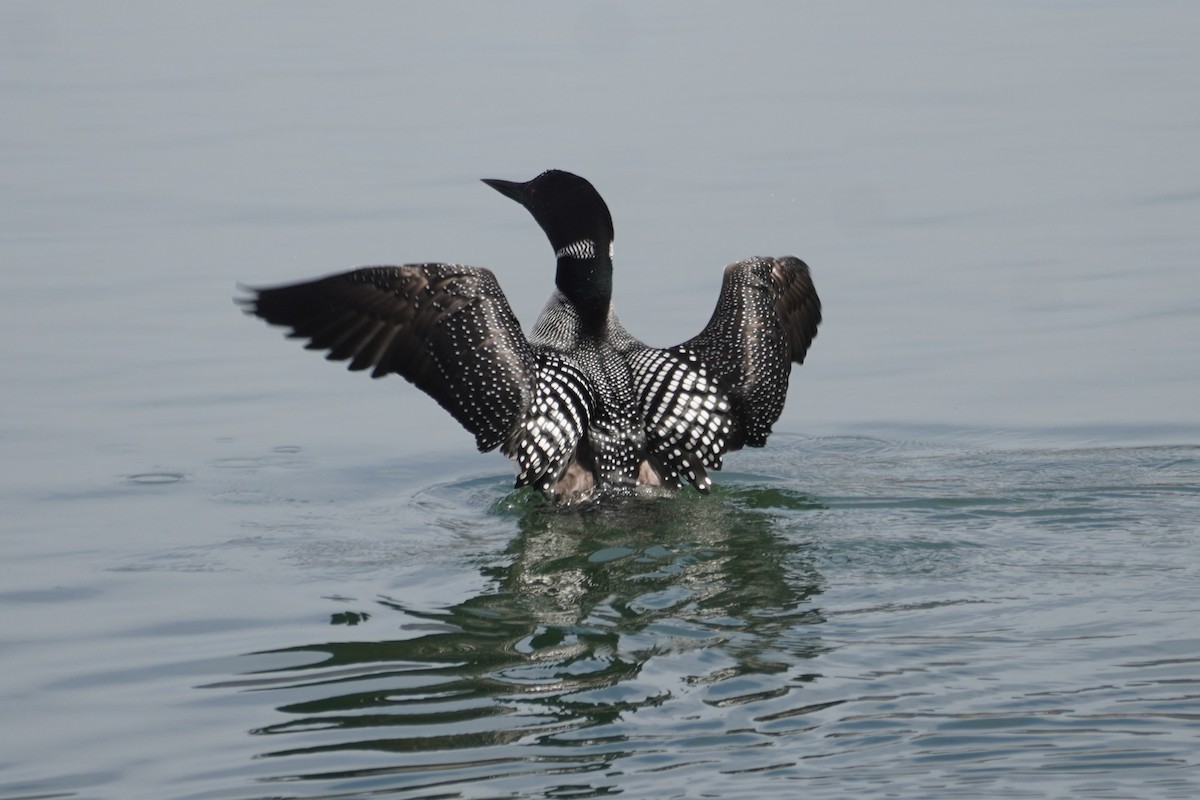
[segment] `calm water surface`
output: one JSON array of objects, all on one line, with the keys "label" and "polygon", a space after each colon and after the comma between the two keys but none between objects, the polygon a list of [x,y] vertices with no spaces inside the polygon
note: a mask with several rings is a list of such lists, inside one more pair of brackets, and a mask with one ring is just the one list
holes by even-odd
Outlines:
[{"label": "calm water surface", "polygon": [[[693,4],[493,5],[43,4],[0,4],[0,342],[0,798],[164,798],[1003,797],[1192,798],[1200,795],[1200,361],[1200,160],[1200,59],[1190,3],[757,5],[738,10]],[[365,264],[440,259],[492,266],[527,324],[550,292],[550,253],[533,221],[476,179],[524,179],[551,165],[587,175],[610,201],[617,230],[616,302],[628,327],[656,345],[685,340],[708,319],[723,263],[752,254],[796,253],[811,263],[828,315],[768,449],[734,455],[714,494],[557,511],[512,486],[507,463],[473,453],[470,437],[430,400],[397,379],[372,382],[329,365],[234,309],[235,284],[286,281]]]}]

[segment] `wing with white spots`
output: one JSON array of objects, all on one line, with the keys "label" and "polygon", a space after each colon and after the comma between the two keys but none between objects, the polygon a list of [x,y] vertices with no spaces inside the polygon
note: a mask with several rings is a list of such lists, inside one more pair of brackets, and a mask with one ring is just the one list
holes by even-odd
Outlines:
[{"label": "wing with white spots", "polygon": [[717,306],[708,324],[699,335],[670,351],[695,354],[708,368],[708,377],[727,391],[735,424],[727,443],[730,451],[746,445],[762,446],[782,411],[792,363],[802,363],[821,320],[821,305],[807,266],[797,258],[788,256],[780,258],[750,258],[726,266]]},{"label": "wing with white spots", "polygon": [[241,301],[246,311],[274,324],[290,328],[290,337],[308,340],[308,349],[328,350],[327,359],[349,362],[350,370],[372,369],[373,378],[396,372],[430,395],[474,435],[480,451],[489,451],[519,435],[518,426],[534,404],[536,359],[493,273],[486,269],[444,264],[417,264],[394,267],[369,267],[294,285],[252,290],[254,295]]},{"label": "wing with white spots", "polygon": [[645,423],[647,458],[665,485],[677,487],[685,480],[703,492],[712,487],[705,468],[720,470],[734,427],[730,402],[725,392],[708,374],[708,370],[696,353],[683,347],[661,350],[641,346],[628,348],[627,356]]},{"label": "wing with white spots", "polygon": [[532,485],[544,491],[550,491],[563,475],[573,458],[595,410],[595,395],[590,382],[578,367],[559,355],[546,351],[537,352],[534,382],[536,387],[533,400],[502,451],[519,463],[517,486]]}]

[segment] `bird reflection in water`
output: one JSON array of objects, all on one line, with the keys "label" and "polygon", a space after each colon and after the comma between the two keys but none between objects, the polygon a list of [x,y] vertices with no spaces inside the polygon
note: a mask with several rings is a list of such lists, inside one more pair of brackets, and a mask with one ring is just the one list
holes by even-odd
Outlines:
[{"label": "bird reflection in water", "polygon": [[[485,569],[490,589],[445,610],[420,610],[407,598],[381,598],[370,614],[396,613],[410,638],[309,644],[270,652],[291,665],[220,685],[282,692],[288,699],[276,708],[284,717],[252,731],[272,738],[269,756],[305,756],[305,779],[389,774],[398,786],[452,783],[541,770],[590,771],[620,758],[650,708],[666,712],[672,720],[695,719],[709,712],[779,698],[815,679],[804,663],[824,649],[818,635],[820,577],[806,556],[805,521],[820,504],[805,495],[735,485],[716,489],[713,499],[691,495],[563,509],[545,505],[533,492],[519,492],[495,504],[493,514],[515,516],[519,533],[508,546],[509,563]],[[349,751],[375,755],[348,772],[322,756]]]}]

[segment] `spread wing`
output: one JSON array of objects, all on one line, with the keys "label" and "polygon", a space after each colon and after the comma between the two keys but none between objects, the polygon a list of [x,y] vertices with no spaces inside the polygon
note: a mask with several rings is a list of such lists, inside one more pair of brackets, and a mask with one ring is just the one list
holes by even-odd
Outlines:
[{"label": "spread wing", "polygon": [[762,446],[783,409],[792,362],[802,363],[821,318],[820,303],[806,265],[792,256],[778,259],[751,258],[726,266],[717,307],[702,333],[682,344],[668,349],[650,349],[630,338],[623,348],[631,368],[647,428],[647,457],[665,483],[678,486],[685,479],[704,492],[711,484],[704,469],[721,469],[723,455],[746,445]]},{"label": "spread wing", "polygon": [[671,350],[695,353],[708,368],[708,375],[727,391],[737,425],[731,435],[730,451],[744,445],[762,446],[783,409],[792,362],[802,364],[821,321],[821,304],[806,264],[798,258],[787,256],[780,258],[750,258],[726,266],[717,306],[708,324],[698,336]]},{"label": "spread wing", "polygon": [[348,361],[350,370],[372,370],[373,378],[398,373],[430,395],[474,435],[481,452],[507,443],[506,452],[517,443],[519,424],[533,405],[537,360],[491,270],[444,264],[417,264],[394,267],[368,267],[299,284],[251,290],[254,294],[239,301],[247,313],[290,329],[289,338],[308,339],[307,349],[328,350],[328,360]]}]

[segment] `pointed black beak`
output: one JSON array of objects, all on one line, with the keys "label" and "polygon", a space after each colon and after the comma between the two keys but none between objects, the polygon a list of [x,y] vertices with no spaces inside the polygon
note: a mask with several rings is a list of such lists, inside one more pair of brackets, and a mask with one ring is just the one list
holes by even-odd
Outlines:
[{"label": "pointed black beak", "polygon": [[528,184],[497,179],[482,179],[483,182],[507,197],[516,201],[526,207],[528,196]]}]

